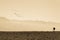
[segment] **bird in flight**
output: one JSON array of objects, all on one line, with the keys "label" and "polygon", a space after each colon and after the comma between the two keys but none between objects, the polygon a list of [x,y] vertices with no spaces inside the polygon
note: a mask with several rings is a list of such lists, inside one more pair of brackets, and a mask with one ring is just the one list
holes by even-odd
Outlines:
[{"label": "bird in flight", "polygon": [[17,17],[21,17],[19,14],[15,13],[13,14],[17,16]]},{"label": "bird in flight", "polygon": [[57,28],[53,27],[53,31],[55,31],[55,29]]}]

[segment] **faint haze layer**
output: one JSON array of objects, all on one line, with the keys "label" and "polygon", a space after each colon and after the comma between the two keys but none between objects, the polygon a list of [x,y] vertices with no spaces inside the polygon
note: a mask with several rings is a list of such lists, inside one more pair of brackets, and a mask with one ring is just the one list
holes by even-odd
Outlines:
[{"label": "faint haze layer", "polygon": [[[16,20],[24,18],[24,19],[28,20],[30,17],[30,21],[32,19],[37,20],[35,19],[46,21],[59,22],[60,22],[60,0],[0,0],[0,15],[1,17],[5,17],[9,19],[16,19]],[[17,13],[18,15],[17,17],[14,13]]]},{"label": "faint haze layer", "polygon": [[37,21],[27,20],[29,21],[23,20],[18,20],[20,21],[16,20],[9,20],[3,17],[0,17],[0,31],[53,31],[54,26],[56,29],[56,31],[60,31],[60,23],[50,22],[41,21]]}]

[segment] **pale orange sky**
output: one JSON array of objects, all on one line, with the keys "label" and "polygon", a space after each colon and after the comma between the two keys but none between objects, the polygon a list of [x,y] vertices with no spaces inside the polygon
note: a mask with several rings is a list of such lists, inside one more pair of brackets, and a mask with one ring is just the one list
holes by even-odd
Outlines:
[{"label": "pale orange sky", "polygon": [[[32,19],[36,20],[35,19],[39,20],[50,21],[56,22],[60,22],[60,0],[0,0],[0,16],[3,16],[8,18],[9,19],[28,19],[26,20],[31,19],[32,21]],[[17,18],[15,14],[14,16],[15,11],[18,15],[22,16],[18,18],[18,16]]]}]

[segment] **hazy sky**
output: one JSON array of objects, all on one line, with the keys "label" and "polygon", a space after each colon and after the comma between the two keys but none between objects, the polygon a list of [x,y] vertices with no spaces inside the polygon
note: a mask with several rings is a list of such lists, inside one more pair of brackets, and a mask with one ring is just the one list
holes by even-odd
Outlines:
[{"label": "hazy sky", "polygon": [[[38,20],[51,21],[56,22],[60,22],[60,0],[0,0],[0,16],[7,17],[9,19],[24,19],[24,20],[26,19],[29,20],[27,19],[31,20],[29,19],[33,20],[31,19],[36,20],[37,19]],[[15,15],[13,14],[16,12],[18,16],[21,16],[19,17],[18,17]]]}]

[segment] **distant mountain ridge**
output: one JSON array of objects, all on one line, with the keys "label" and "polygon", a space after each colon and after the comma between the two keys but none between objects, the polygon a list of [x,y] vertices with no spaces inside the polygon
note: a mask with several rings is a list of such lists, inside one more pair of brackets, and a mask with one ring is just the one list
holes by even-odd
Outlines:
[{"label": "distant mountain ridge", "polygon": [[51,30],[49,31],[53,30],[53,26],[54,28],[55,26],[56,30],[60,30],[60,23],[49,22],[41,21],[23,21],[19,20],[21,21],[13,20],[8,20],[7,18],[1,17],[0,18],[0,31],[46,31]]},{"label": "distant mountain ridge", "polygon": [[0,20],[8,20],[8,19],[4,17],[0,17]]},{"label": "distant mountain ridge", "polygon": [[29,20],[10,20],[4,17],[0,17],[0,21],[13,21],[17,22],[20,21],[21,22],[22,21],[29,22],[27,21],[32,22],[39,22],[50,23],[55,23],[57,22],[53,22],[47,21],[49,22],[43,21],[40,20],[40,21],[35,20],[37,21]]}]

